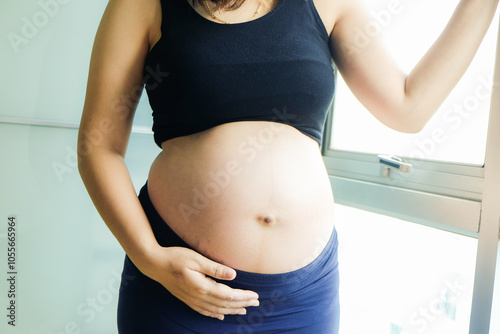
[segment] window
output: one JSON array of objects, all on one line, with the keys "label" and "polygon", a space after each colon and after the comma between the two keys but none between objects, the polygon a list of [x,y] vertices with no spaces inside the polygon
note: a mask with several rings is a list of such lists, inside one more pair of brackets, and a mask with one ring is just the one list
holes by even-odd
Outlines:
[{"label": "window", "polygon": [[336,205],[336,227],[339,233],[339,265],[341,276],[340,300],[342,307],[340,333],[353,334],[375,333],[386,334],[410,334],[417,333],[440,334],[446,333],[461,334],[468,333],[472,297],[477,239],[460,235],[382,215],[341,205]]},{"label": "window", "polygon": [[[330,176],[336,202],[337,220],[340,241],[339,258],[341,269],[341,300],[343,307],[341,330],[344,334],[372,333],[402,334],[425,333],[491,333],[500,326],[491,309],[500,306],[500,291],[494,290],[498,251],[500,184],[500,116],[490,110],[500,109],[500,94],[491,88],[500,77],[495,62],[498,33],[498,14],[473,62],[463,78],[422,132],[418,134],[404,134],[394,131],[379,123],[355,98],[338,74],[336,94],[330,113],[323,145],[324,160]],[[408,1],[375,0],[368,2],[374,19],[365,30],[366,35],[383,33],[391,51],[403,68],[409,71],[435,40],[446,24],[458,1],[434,2],[430,0]],[[386,156],[390,164],[399,164],[398,160],[410,166],[406,171],[396,169],[381,161],[380,155]]]}]

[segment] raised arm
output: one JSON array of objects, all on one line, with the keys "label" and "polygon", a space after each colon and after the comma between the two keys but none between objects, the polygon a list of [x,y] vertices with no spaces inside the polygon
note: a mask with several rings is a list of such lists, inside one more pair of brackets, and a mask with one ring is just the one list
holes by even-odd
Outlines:
[{"label": "raised arm", "polygon": [[[364,29],[373,19],[367,12],[360,0],[340,1],[338,18],[331,34],[331,49],[333,58],[346,83],[357,98],[378,120],[397,131],[413,133],[421,130],[446,98],[466,71],[478,49],[490,25],[498,4],[498,0],[461,0],[444,30],[436,41],[409,74],[400,69],[387,50],[381,38],[375,37],[361,44],[356,34]],[[426,19],[422,18],[422,26]]]},{"label": "raised arm", "polygon": [[221,318],[226,314],[235,314],[245,312],[245,307],[259,304],[255,292],[232,289],[209,278],[232,279],[236,275],[234,270],[209,259],[188,248],[176,247],[162,247],[157,243],[146,215],[136,194],[124,160],[137,102],[143,89],[143,70],[147,53],[157,40],[161,19],[160,1],[156,0],[110,0],[99,26],[92,53],[86,96],[78,139],[78,166],[83,181],[96,208],[106,224],[135,265],[146,275],[159,282],[175,296],[203,315]]}]

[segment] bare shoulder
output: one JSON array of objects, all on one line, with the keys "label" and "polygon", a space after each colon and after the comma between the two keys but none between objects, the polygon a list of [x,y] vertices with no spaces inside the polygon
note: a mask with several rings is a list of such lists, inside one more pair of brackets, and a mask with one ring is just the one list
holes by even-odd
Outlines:
[{"label": "bare shoulder", "polygon": [[109,0],[108,4],[102,20],[110,24],[119,27],[123,27],[123,30],[133,30],[138,34],[146,34],[151,48],[161,35],[160,27],[162,18],[161,11],[161,4],[160,0]]}]

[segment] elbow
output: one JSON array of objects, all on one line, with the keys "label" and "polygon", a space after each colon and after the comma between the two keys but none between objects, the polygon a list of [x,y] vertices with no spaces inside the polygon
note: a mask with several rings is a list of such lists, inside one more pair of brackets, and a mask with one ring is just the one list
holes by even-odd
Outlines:
[{"label": "elbow", "polygon": [[419,122],[409,119],[411,120],[406,120],[401,123],[397,128],[392,128],[395,130],[402,133],[411,134],[416,134],[420,132],[425,128],[426,122]]},{"label": "elbow", "polygon": [[124,160],[125,153],[125,149],[121,150],[114,149],[112,145],[109,142],[102,139],[104,137],[91,137],[82,133],[79,133],[77,144],[77,152],[76,156],[77,160],[77,168],[82,179],[85,183],[86,178],[92,177],[92,175],[101,170],[110,163],[110,159],[117,159]]},{"label": "elbow", "polygon": [[423,100],[419,98],[416,98],[408,92],[408,77],[406,77],[404,89],[400,95],[400,99],[395,103],[392,104],[389,113],[394,121],[395,125],[393,129],[399,132],[409,134],[417,134],[423,130],[431,117],[437,109],[432,107],[428,100]]},{"label": "elbow", "polygon": [[383,124],[395,131],[408,134],[415,134],[421,132],[424,128],[427,123],[428,122],[423,120],[411,113],[403,111],[400,109],[396,110],[385,113],[386,117],[379,119]]},{"label": "elbow", "polygon": [[77,143],[77,167],[81,178],[83,179],[85,174],[85,170],[87,169],[89,156],[87,148],[80,139],[79,139]]},{"label": "elbow", "polygon": [[415,103],[415,101],[404,94],[400,94],[399,99],[388,99],[380,100],[375,104],[365,106],[373,116],[386,126],[395,131],[410,134],[415,134],[421,132],[426,125],[429,119],[428,115],[432,115],[428,104],[420,103]]},{"label": "elbow", "polygon": [[92,143],[89,141],[87,137],[83,135],[81,128],[80,130],[77,142],[77,167],[80,175],[82,179],[84,178],[87,171],[88,171],[90,162],[91,156],[93,149]]},{"label": "elbow", "polygon": [[422,131],[425,127],[432,116],[438,108],[434,108],[427,106],[410,106],[406,105],[408,106],[403,106],[391,111],[390,113],[392,121],[390,127],[395,130],[402,133],[412,134],[416,134]]}]

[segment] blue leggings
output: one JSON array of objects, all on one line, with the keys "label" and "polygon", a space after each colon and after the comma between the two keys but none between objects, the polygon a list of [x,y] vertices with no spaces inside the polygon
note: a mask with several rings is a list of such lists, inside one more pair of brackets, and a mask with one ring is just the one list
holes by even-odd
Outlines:
[{"label": "blue leggings", "polygon": [[[118,312],[118,328],[120,334],[191,334],[195,333],[212,334],[263,334],[280,333],[303,334],[338,334],[339,322],[339,301],[338,296],[339,280],[337,256],[337,237],[335,229],[326,247],[315,260],[301,269],[281,274],[261,274],[236,270],[236,278],[231,281],[218,281],[233,288],[251,290],[259,294],[260,307],[247,307],[247,315],[226,315],[223,321],[201,315],[172,295],[159,283],[142,274],[127,256],[125,258],[119,295]],[[170,229],[155,210],[148,195],[146,182],[139,194],[140,201],[149,220],[158,243],[164,247],[173,246],[192,248]]]}]

